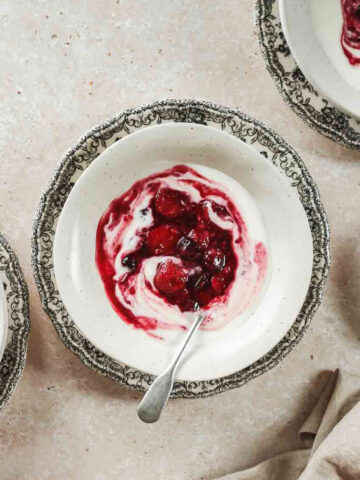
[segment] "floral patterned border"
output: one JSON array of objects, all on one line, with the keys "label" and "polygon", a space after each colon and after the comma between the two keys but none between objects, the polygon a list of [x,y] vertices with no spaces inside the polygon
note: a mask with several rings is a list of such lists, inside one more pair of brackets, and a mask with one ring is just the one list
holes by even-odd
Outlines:
[{"label": "floral patterned border", "polygon": [[30,329],[28,289],[15,254],[4,237],[0,233],[0,280],[3,284],[7,302],[8,318],[8,328],[6,345],[5,350],[0,363],[0,410],[2,410],[11,397],[20,379],[25,363]]},{"label": "floral patterned border", "polygon": [[83,137],[76,146],[67,153],[58,167],[53,178],[43,195],[34,222],[32,248],[32,263],[35,277],[44,309],[53,323],[62,341],[72,351],[90,368],[130,388],[142,391],[146,390],[153,380],[151,375],[134,369],[110,358],[95,347],[79,332],[64,306],[57,288],[53,265],[53,245],[57,222],[64,204],[72,188],[80,176],[96,157],[112,144],[141,128],[169,122],[183,122],[203,124],[222,130],[249,144],[277,167],[297,193],[304,207],[312,233],[314,250],[313,269],[311,281],[306,299],[300,313],[287,335],[265,356],[250,366],[229,376],[206,381],[184,382],[175,382],[172,397],[194,398],[210,396],[241,385],[272,368],[282,360],[301,339],[320,303],[330,264],[329,247],[329,231],[325,212],[321,203],[317,188],[300,158],[277,134],[259,122],[236,110],[196,100],[166,100],[137,108],[128,110],[105,123],[96,127]]},{"label": "floral patterned border", "polygon": [[256,24],[262,53],[265,60],[267,69],[275,81],[276,85],[285,101],[308,125],[326,137],[342,145],[355,150],[360,150],[360,120],[350,116],[337,109],[327,100],[321,97],[307,80],[296,63],[286,42],[282,29],[280,20],[278,0],[256,0],[255,6],[256,10]]}]

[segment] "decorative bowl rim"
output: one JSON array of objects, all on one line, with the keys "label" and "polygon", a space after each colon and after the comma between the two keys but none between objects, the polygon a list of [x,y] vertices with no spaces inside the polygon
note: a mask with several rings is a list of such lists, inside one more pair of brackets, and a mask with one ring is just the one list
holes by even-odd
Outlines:
[{"label": "decorative bowl rim", "polygon": [[152,376],[115,361],[98,350],[78,332],[62,304],[60,296],[57,291],[51,263],[52,251],[52,237],[55,232],[54,225],[72,187],[71,180],[74,174],[78,175],[97,155],[115,141],[120,140],[121,134],[127,135],[138,129],[168,121],[174,122],[199,123],[207,125],[212,122],[219,128],[228,132],[257,148],[260,153],[267,158],[272,155],[271,162],[281,169],[290,183],[296,190],[307,215],[313,238],[314,254],[312,279],[305,302],[293,326],[286,336],[266,355],[248,367],[225,377],[204,381],[176,382],[171,397],[191,398],[206,397],[240,386],[277,365],[294,347],[301,339],[321,301],[330,266],[329,229],[325,211],[322,205],[317,187],[299,156],[278,134],[258,121],[238,110],[195,99],[166,99],[138,107],[128,109],[109,120],[96,126],[84,135],[63,157],[42,196],[34,219],[32,241],[32,264],[35,281],[38,288],[43,307],[51,320],[63,343],[89,367],[131,389],[145,391],[153,380]]}]

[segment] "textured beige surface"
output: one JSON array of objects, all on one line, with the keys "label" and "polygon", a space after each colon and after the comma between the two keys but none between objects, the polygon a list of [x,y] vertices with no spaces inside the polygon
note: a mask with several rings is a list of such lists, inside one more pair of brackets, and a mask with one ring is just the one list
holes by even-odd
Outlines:
[{"label": "textured beige surface", "polygon": [[249,469],[231,473],[217,480],[358,480],[360,476],[360,445],[359,441],[360,419],[360,378],[358,374],[350,374],[345,370],[329,372],[329,380],[309,416],[299,432],[300,449],[284,452],[272,457]]},{"label": "textured beige surface", "polygon": [[[321,390],[324,380],[318,373],[325,368],[345,367],[355,371],[359,366],[360,310],[360,263],[359,248],[360,154],[343,149],[313,132],[284,104],[264,66],[254,32],[253,0],[201,0],[35,1],[3,0],[0,4],[0,229],[7,237],[18,254],[30,288],[32,324],[28,361],[22,379],[10,404],[0,416],[0,480],[81,480],[156,479],[161,480],[210,479],[253,464],[272,454],[297,447],[296,432],[313,406],[307,394]],[[279,367],[242,388],[209,399],[190,401],[171,401],[160,423],[148,427],[137,420],[135,410],[139,397],[90,371],[62,345],[40,305],[30,266],[30,240],[33,215],[41,192],[63,154],[88,129],[123,109],[159,99],[173,97],[195,97],[242,109],[272,127],[298,150],[319,186],[331,225],[333,266],[324,302],[304,339]]]}]

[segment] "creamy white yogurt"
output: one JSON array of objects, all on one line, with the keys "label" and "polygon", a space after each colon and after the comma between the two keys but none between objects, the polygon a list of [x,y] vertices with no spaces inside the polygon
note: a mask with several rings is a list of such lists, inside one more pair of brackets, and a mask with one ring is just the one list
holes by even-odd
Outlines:
[{"label": "creamy white yogurt", "polygon": [[[241,232],[237,223],[231,216],[221,217],[212,209],[210,201],[207,207],[211,221],[222,229],[231,231],[233,240],[232,247],[238,262],[234,279],[223,296],[215,298],[201,311],[206,312],[207,316],[202,328],[211,329],[218,328],[244,312],[261,293],[264,289],[265,277],[269,272],[269,244],[260,214],[255,203],[247,191],[236,181],[228,175],[209,167],[192,164],[186,164],[205,178],[198,177],[190,171],[178,176],[170,174],[164,178],[159,178],[161,188],[166,187],[186,193],[194,203],[205,199],[212,200],[224,206],[228,203],[223,197],[216,195],[202,197],[198,189],[188,183],[189,180],[201,183],[210,188],[218,189],[231,199],[242,220]],[[114,261],[115,273],[114,278],[117,301],[135,316],[141,318],[145,317],[159,320],[159,326],[166,328],[187,327],[189,318],[194,316],[193,312],[182,313],[178,306],[167,303],[159,294],[154,283],[154,279],[159,264],[169,259],[181,265],[182,259],[170,256],[157,256],[145,259],[138,273],[130,277],[126,275],[130,270],[121,263],[124,256],[135,249],[141,239],[141,231],[151,225],[153,221],[150,205],[153,195],[145,187],[132,203],[133,218],[129,223],[124,216],[114,229],[112,216],[105,227],[107,255],[112,259],[115,245],[122,245]],[[125,288],[119,287],[123,280],[127,282]],[[264,257],[259,261],[260,254]]]}]

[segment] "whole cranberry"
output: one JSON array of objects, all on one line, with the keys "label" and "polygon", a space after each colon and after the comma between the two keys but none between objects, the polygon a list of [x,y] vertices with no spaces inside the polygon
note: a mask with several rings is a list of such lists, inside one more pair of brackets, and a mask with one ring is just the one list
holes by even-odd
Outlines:
[{"label": "whole cranberry", "polygon": [[209,246],[210,242],[210,233],[208,229],[202,224],[198,224],[196,227],[189,232],[188,237],[192,240],[198,245],[202,248],[206,248]]},{"label": "whole cranberry", "polygon": [[176,225],[166,224],[165,225],[161,225],[150,230],[149,231],[147,237],[147,244],[151,253],[154,255],[174,255],[176,251],[176,246],[178,242],[181,235],[179,228]]},{"label": "whole cranberry", "polygon": [[167,295],[172,295],[184,289],[186,286],[188,278],[186,273],[182,267],[176,264],[171,260],[167,260],[159,264],[154,280],[154,284],[159,291]]},{"label": "whole cranberry", "polygon": [[159,214],[172,219],[177,217],[183,214],[185,210],[186,204],[186,199],[184,195],[180,192],[167,188],[162,188],[156,195],[154,205],[156,210]]},{"label": "whole cranberry", "polygon": [[214,271],[218,270],[222,271],[226,264],[226,257],[224,253],[221,249],[217,248],[211,248],[205,252],[203,259],[205,264],[209,269]]},{"label": "whole cranberry", "polygon": [[187,260],[193,260],[199,257],[200,253],[197,244],[190,238],[186,236],[182,236],[184,237],[181,237],[177,244],[177,251],[180,257],[181,257]]},{"label": "whole cranberry", "polygon": [[209,284],[210,280],[210,275],[207,271],[199,276],[198,276],[194,282],[194,289],[196,290],[200,290]]}]

